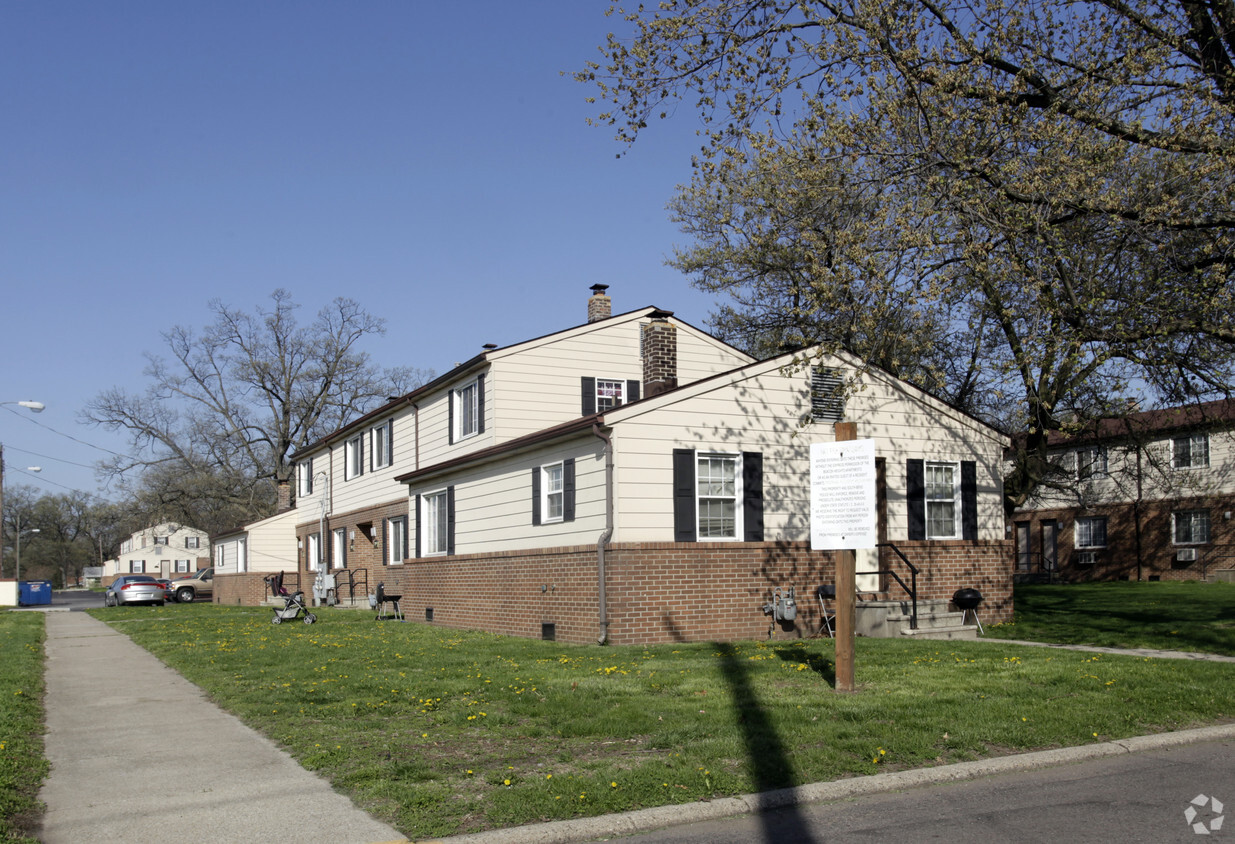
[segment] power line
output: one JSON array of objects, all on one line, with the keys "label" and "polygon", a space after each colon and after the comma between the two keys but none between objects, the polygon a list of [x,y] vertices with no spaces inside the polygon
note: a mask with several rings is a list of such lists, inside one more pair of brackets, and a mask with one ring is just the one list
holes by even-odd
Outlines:
[{"label": "power line", "polygon": [[56,457],[26,450],[9,445],[5,447],[10,451],[17,452],[42,458],[88,469],[93,469],[97,467],[92,465],[82,464]]},{"label": "power line", "polygon": [[94,449],[105,452],[114,456],[136,461],[137,458],[102,447],[85,441],[51,427],[26,414],[22,414],[12,408],[4,405],[3,409],[16,416],[18,416],[28,422],[65,438]]}]

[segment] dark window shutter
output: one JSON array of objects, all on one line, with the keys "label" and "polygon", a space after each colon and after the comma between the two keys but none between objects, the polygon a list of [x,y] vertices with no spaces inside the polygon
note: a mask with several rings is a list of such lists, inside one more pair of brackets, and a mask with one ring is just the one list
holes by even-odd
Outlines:
[{"label": "dark window shutter", "polygon": [[394,461],[393,427],[393,419],[386,423],[387,433],[386,439],[387,447],[388,466],[392,466]]},{"label": "dark window shutter", "polygon": [[978,536],[976,461],[961,461],[961,468],[962,538],[968,540],[976,540]]},{"label": "dark window shutter", "polygon": [[626,381],[626,402],[628,403],[640,400],[641,381],[632,379]]},{"label": "dark window shutter", "polygon": [[581,412],[583,416],[588,416],[596,412],[596,379],[593,377],[581,377]]},{"label": "dark window shutter", "polygon": [[414,498],[415,514],[415,529],[416,533],[415,546],[415,558],[421,558],[423,543],[422,536],[421,497],[418,493]]},{"label": "dark window shutter", "polygon": [[382,519],[382,565],[388,565],[392,562],[393,556],[393,551],[390,546],[390,534],[389,525],[390,521],[387,517]]},{"label": "dark window shutter", "polygon": [[533,467],[532,472],[532,525],[541,525],[541,471],[540,467]]},{"label": "dark window shutter", "polygon": [[447,489],[447,555],[455,555],[455,487],[450,485]]},{"label": "dark window shutter", "polygon": [[455,410],[456,396],[455,391],[451,390],[448,394],[448,444],[454,445],[454,434]]},{"label": "dark window shutter", "polygon": [[695,452],[691,449],[673,449],[674,542],[692,542],[696,541]]},{"label": "dark window shutter", "polygon": [[563,521],[568,522],[573,521],[575,517],[575,458],[569,458],[563,461]]},{"label": "dark window shutter", "polygon": [[480,374],[477,379],[476,385],[477,393],[477,431],[479,435],[485,433],[485,384],[486,374]]},{"label": "dark window shutter", "polygon": [[924,459],[908,459],[906,469],[906,486],[908,534],[909,540],[924,540],[926,536],[925,511],[925,488]]},{"label": "dark window shutter", "polygon": [[758,452],[743,452],[742,456],[744,541],[761,543],[764,539],[763,523],[764,517],[763,482],[762,473],[762,454]]}]

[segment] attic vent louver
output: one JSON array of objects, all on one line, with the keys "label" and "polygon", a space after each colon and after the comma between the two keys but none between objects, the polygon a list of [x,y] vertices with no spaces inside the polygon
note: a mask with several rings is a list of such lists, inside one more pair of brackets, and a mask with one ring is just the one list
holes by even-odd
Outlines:
[{"label": "attic vent louver", "polygon": [[839,369],[815,365],[812,369],[811,390],[811,414],[814,421],[835,423],[843,420],[845,407],[844,388],[844,380]]}]

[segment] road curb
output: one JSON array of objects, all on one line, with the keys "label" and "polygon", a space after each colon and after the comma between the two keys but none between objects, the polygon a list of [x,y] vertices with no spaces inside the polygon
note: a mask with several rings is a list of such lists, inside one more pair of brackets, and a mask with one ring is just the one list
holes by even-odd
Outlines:
[{"label": "road curb", "polygon": [[753,813],[802,804],[827,802],[995,775],[1035,770],[1112,756],[1163,749],[1206,741],[1235,740],[1235,724],[1226,724],[1079,746],[866,776],[703,802],[658,807],[604,816],[515,827],[433,840],[433,844],[566,844],[643,833],[672,826]]}]

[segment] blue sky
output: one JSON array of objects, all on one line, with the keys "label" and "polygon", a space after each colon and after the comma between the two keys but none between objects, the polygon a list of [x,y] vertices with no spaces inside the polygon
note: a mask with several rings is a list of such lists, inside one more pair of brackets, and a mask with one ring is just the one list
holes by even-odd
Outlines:
[{"label": "blue sky", "polygon": [[677,184],[688,182],[698,123],[688,109],[645,136],[624,156],[610,129],[586,125],[595,90],[570,79],[621,22],[593,0],[434,2],[229,2],[0,0],[0,276],[3,280],[0,401],[41,400],[45,413],[0,413],[7,485],[28,484],[50,494],[77,488],[106,495],[89,467],[109,450],[126,451],[124,439],[78,422],[83,405],[105,388],[145,389],[144,353],[165,354],[162,332],[174,325],[205,325],[212,298],[251,311],[280,286],[291,291],[306,319],[337,295],[350,296],[387,320],[388,334],[366,347],[377,363],[444,371],[489,343],[506,344],[584,322],[590,285],[609,284],[615,313],[655,304],[701,326],[714,302],[663,263],[682,238],[664,210]]}]

